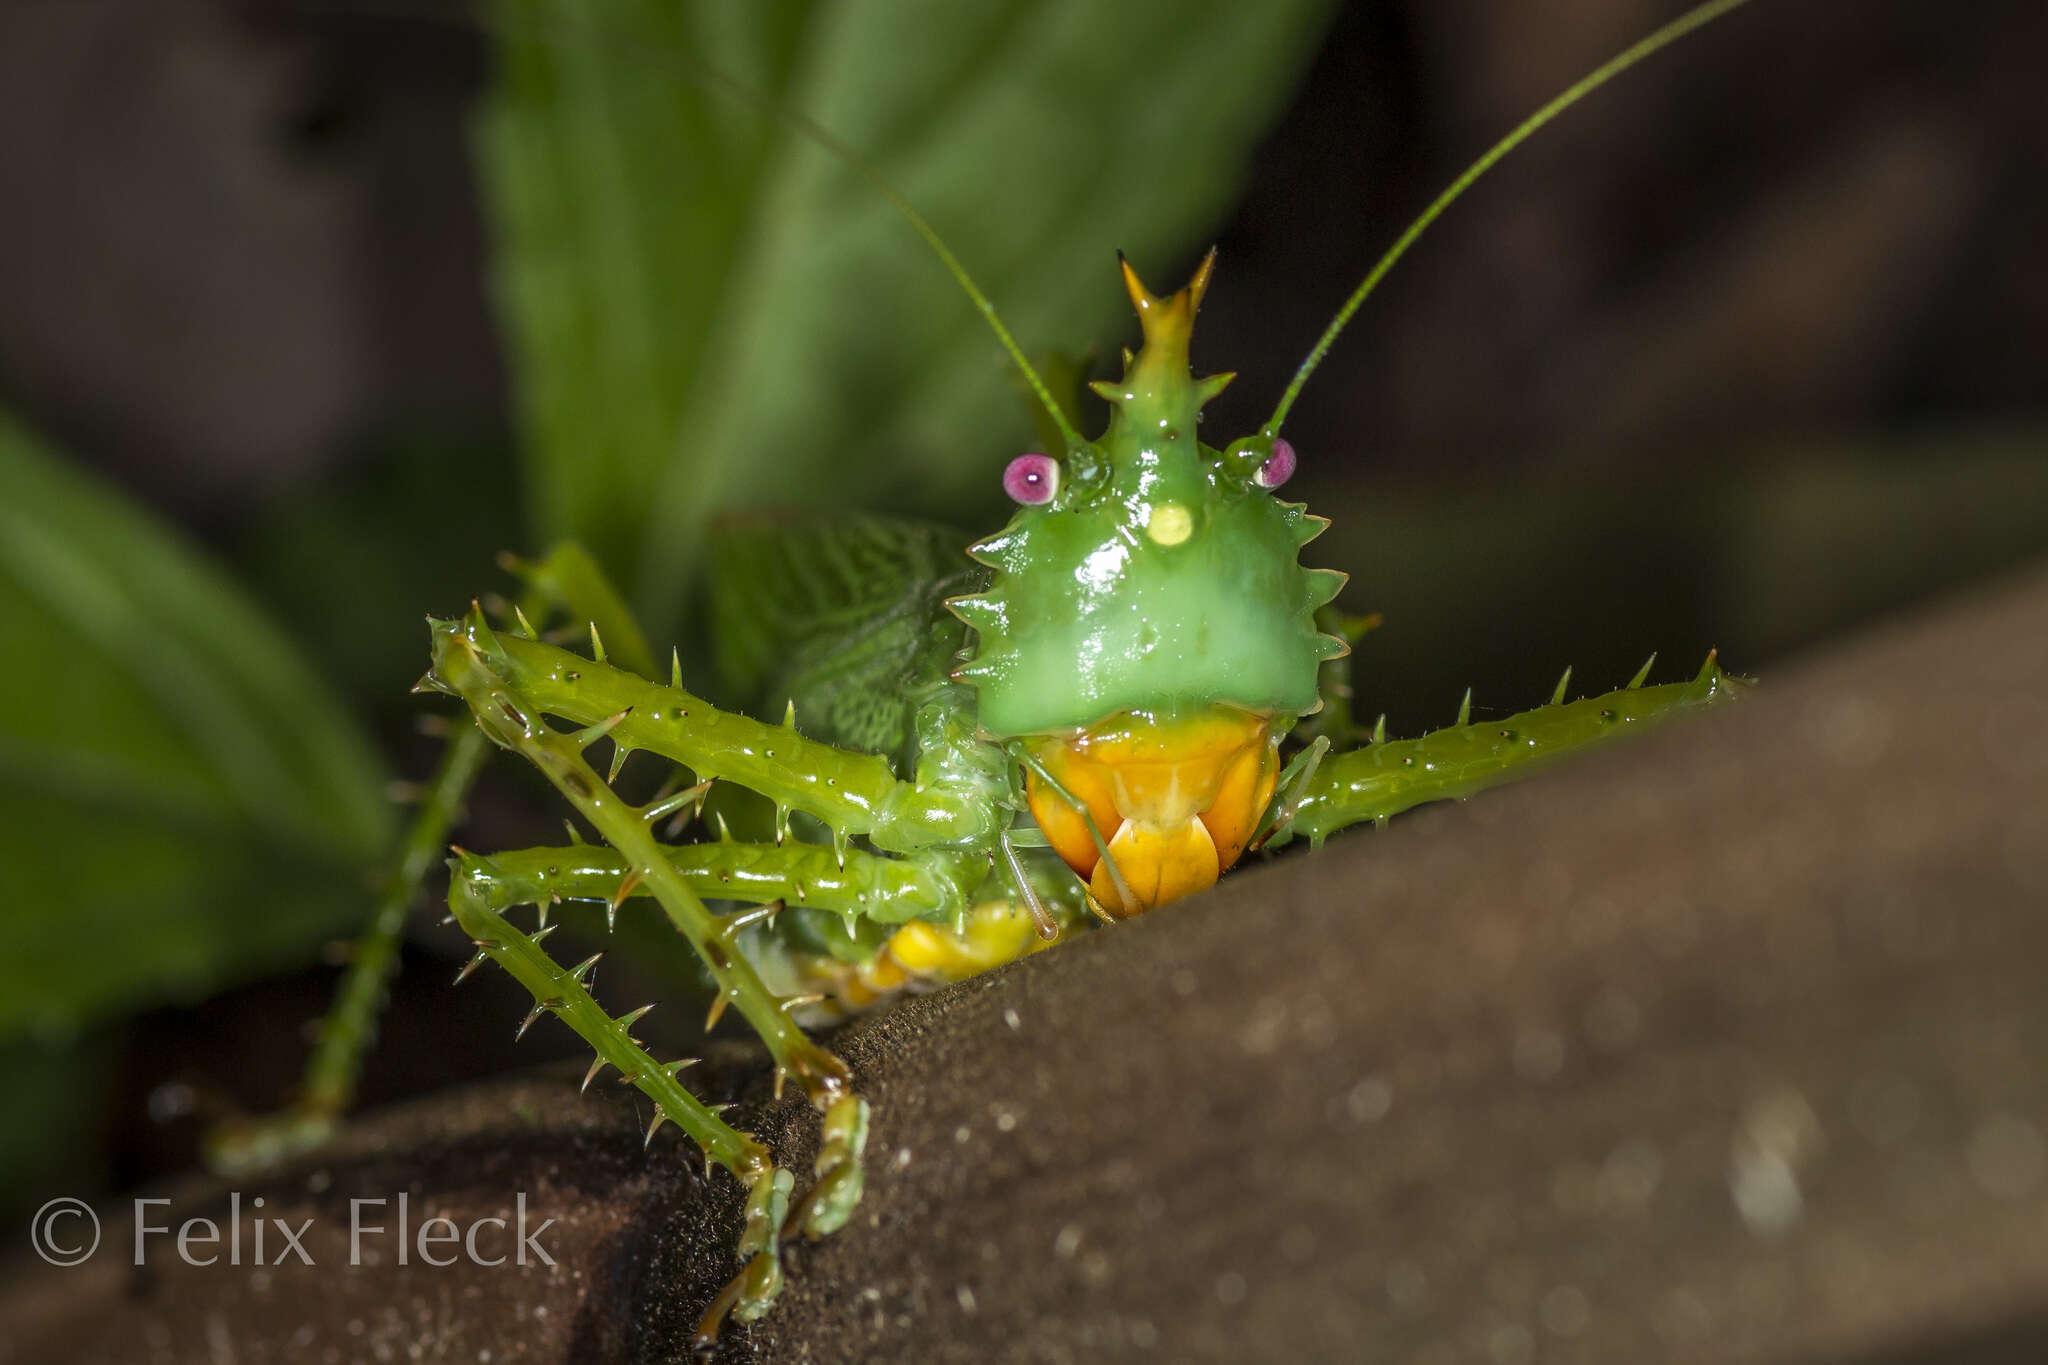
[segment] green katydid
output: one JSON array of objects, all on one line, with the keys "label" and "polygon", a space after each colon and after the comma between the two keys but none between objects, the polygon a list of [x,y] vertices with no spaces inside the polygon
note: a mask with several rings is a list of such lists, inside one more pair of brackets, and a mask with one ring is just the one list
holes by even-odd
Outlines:
[{"label": "green katydid", "polygon": [[[244,1160],[318,1137],[345,1105],[406,905],[490,743],[537,766],[603,842],[455,857],[449,910],[477,948],[464,974],[494,962],[532,992],[533,1012],[566,1021],[608,1066],[655,1103],[648,1138],[672,1122],[747,1190],[741,1273],[705,1314],[701,1334],[766,1313],[780,1290],[782,1238],[825,1235],[845,1223],[862,1194],[866,1110],[843,1064],[805,1035],[803,1021],[865,1006],[905,986],[953,980],[1018,957],[1093,919],[1120,920],[1204,889],[1253,849],[1386,818],[1423,802],[1464,796],[1732,694],[1711,657],[1690,682],[1645,686],[1646,669],[1619,691],[1570,702],[1562,679],[1549,704],[1499,721],[1471,721],[1403,742],[1350,725],[1346,626],[1331,606],[1345,575],[1301,566],[1298,553],[1327,523],[1275,495],[1298,461],[1281,424],[1336,337],[1393,264],[1464,189],[1536,130],[1610,78],[1746,0],[1715,0],[1691,10],[1574,84],[1504,137],[1422,212],[1345,301],[1260,430],[1218,451],[1197,439],[1199,410],[1230,378],[1191,374],[1187,344],[1215,257],[1181,291],[1158,297],[1122,266],[1145,338],[1118,381],[1095,386],[1112,405],[1108,431],[1086,440],[961,265],[912,207],[863,165],[984,315],[1060,437],[1057,453],[1019,455],[1002,474],[1017,511],[1008,526],[971,544],[936,527],[886,520],[730,524],[715,545],[715,569],[750,589],[725,593],[717,634],[729,681],[773,720],[722,710],[685,689],[679,666],[661,680],[617,598],[573,545],[526,569],[531,595],[502,615],[433,621],[426,687],[461,699],[475,723],[459,725],[320,1048],[296,1119],[222,1146]],[[824,1142],[804,1192],[759,1141],[726,1123],[630,1034],[643,1009],[615,1017],[590,994],[592,959],[566,969],[545,951],[550,905],[580,898],[618,905],[648,895],[702,959],[718,988],[712,1013],[735,1009],[767,1045],[778,1085],[793,1078],[823,1115]],[[713,783],[743,788],[773,804],[771,837],[668,844],[660,833],[704,810]],[[644,750],[674,766],[676,777],[645,802],[625,799],[615,785],[622,763]],[[590,628],[587,656],[550,643],[530,621],[552,607]],[[509,910],[538,906],[534,932],[513,926]],[[851,157],[829,134],[789,115],[824,145]],[[587,752],[608,742],[610,768],[593,767]]]}]

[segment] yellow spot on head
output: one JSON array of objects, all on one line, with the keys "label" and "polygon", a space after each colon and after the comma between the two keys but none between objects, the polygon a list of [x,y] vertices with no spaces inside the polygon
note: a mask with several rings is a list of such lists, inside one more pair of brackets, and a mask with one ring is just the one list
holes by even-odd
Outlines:
[{"label": "yellow spot on head", "polygon": [[1155,506],[1150,513],[1145,532],[1154,542],[1163,546],[1177,545],[1187,540],[1192,530],[1192,518],[1187,508],[1177,502],[1165,502]]}]

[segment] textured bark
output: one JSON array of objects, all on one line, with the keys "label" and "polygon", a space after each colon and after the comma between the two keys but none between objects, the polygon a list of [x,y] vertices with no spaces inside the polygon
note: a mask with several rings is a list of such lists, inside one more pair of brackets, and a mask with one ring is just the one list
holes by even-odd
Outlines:
[{"label": "textured bark", "polygon": [[[1744,704],[1523,786],[1233,878],[1215,893],[857,1023],[836,1039],[878,1109],[867,1202],[852,1227],[803,1255],[771,1319],[727,1341],[730,1359],[1587,1361],[2041,1360],[2048,1352],[2048,734],[2048,577],[2039,573],[1773,676]],[[322,1158],[241,1193],[295,1223],[313,1216],[315,1269],[184,1268],[161,1238],[139,1274],[118,1217],[90,1266],[22,1277],[0,1299],[0,1361],[669,1360],[728,1262],[737,1198],[723,1175],[706,1184],[668,1134],[643,1158],[632,1101],[576,1098],[574,1077],[548,1073],[372,1117]],[[449,1269],[347,1264],[348,1199],[410,1190],[418,1218],[501,1213],[521,1190],[560,1268]],[[789,1104],[756,1115],[790,1160],[805,1157],[803,1114]],[[226,1197],[200,1183],[151,1216],[172,1224]]]}]

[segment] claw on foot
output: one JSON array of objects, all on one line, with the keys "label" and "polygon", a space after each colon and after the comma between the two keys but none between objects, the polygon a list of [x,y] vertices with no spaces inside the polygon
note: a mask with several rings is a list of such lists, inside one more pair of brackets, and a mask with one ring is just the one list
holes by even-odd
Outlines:
[{"label": "claw on foot", "polygon": [[715,1347],[720,1326],[728,1315],[740,1322],[754,1322],[767,1313],[785,1284],[780,1259],[780,1237],[789,1212],[794,1176],[790,1171],[776,1166],[753,1184],[748,1196],[738,1254],[745,1264],[740,1273],[723,1288],[700,1320],[692,1345],[698,1352]]},{"label": "claw on foot", "polygon": [[801,1225],[806,1236],[816,1240],[846,1225],[864,1192],[863,1155],[867,1138],[870,1112],[867,1102],[857,1095],[847,1095],[834,1102],[823,1120],[820,1149],[814,1165],[816,1182],[805,1198]]},{"label": "claw on foot", "polygon": [[772,1305],[785,1283],[780,1256],[782,1238],[799,1227],[807,1238],[817,1239],[843,1228],[859,1203],[864,1189],[863,1157],[871,1112],[865,1099],[848,1093],[830,1104],[823,1119],[820,1148],[814,1164],[815,1182],[794,1205],[789,1198],[795,1178],[781,1167],[755,1183],[749,1194],[738,1254],[746,1263],[741,1272],[726,1285],[702,1317],[692,1343],[699,1352],[715,1347],[720,1327],[727,1317],[743,1323],[758,1320]]},{"label": "claw on foot", "polygon": [[714,1300],[701,1319],[692,1340],[692,1349],[699,1353],[707,1353],[716,1347],[720,1329],[728,1316],[742,1323],[753,1322],[765,1315],[781,1291],[784,1279],[779,1256],[773,1251],[756,1254]]}]

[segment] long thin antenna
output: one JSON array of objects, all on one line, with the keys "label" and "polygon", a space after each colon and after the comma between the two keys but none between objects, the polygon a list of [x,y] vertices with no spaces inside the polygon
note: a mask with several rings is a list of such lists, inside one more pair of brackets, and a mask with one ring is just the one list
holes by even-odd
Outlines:
[{"label": "long thin antenna", "polygon": [[1261,433],[1268,438],[1276,436],[1298,396],[1352,316],[1390,270],[1443,211],[1488,170],[1555,117],[1617,75],[1697,29],[1748,2],[1744,0],[1708,0],[1621,52],[1542,106],[1471,164],[1406,228],[1347,299],[1300,366]]},{"label": "long thin antenna", "polygon": [[698,65],[698,76],[702,81],[748,101],[804,133],[857,171],[899,214],[926,243],[985,320],[1057,428],[1070,451],[1087,444],[1071,423],[996,311],[995,306],[927,220],[894,185],[854,149],[802,112],[787,107],[718,70]]}]

